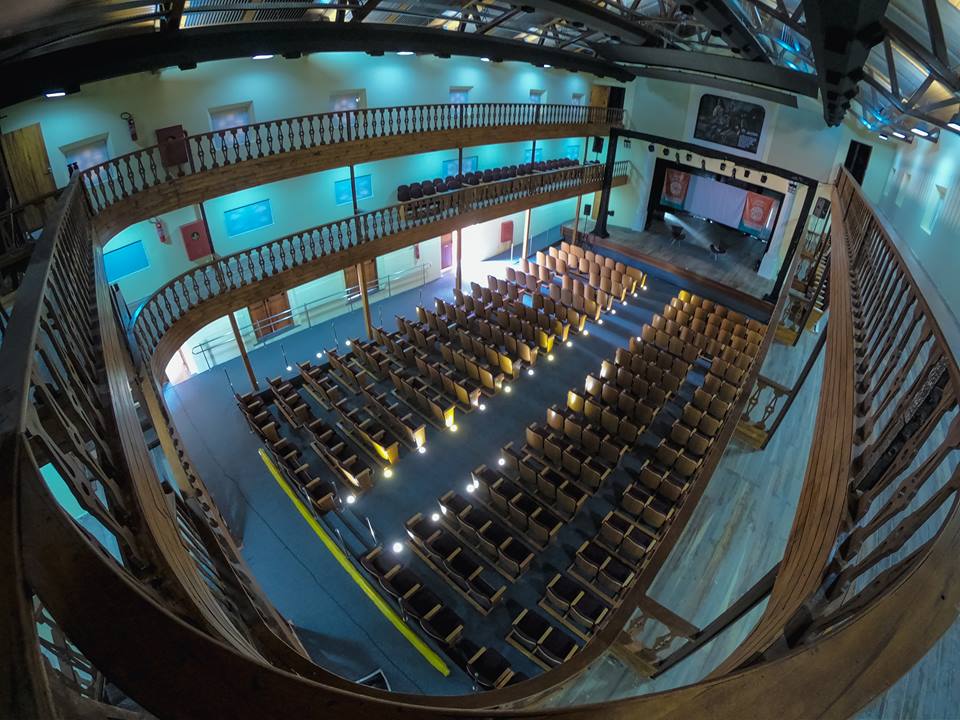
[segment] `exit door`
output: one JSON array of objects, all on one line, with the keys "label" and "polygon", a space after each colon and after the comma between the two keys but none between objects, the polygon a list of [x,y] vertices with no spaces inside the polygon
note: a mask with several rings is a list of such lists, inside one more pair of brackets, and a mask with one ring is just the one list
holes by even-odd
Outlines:
[{"label": "exit door", "polygon": [[[352,265],[344,270],[344,280],[347,294],[350,299],[354,299],[360,295],[359,277],[356,266]],[[376,259],[366,261],[363,264],[368,293],[376,292],[379,288],[379,280],[377,270]]]},{"label": "exit door", "polygon": [[293,320],[287,294],[283,292],[272,296],[248,306],[248,310],[255,334],[258,340],[293,325]]},{"label": "exit door", "polygon": [[858,183],[862,185],[873,147],[857,141],[851,140],[850,144],[844,165]]},{"label": "exit door", "polygon": [[453,237],[452,233],[446,233],[441,236],[441,271],[451,268],[453,264]]},{"label": "exit door", "polygon": [[[36,198],[54,191],[56,186],[50,167],[49,158],[39,124],[34,124],[3,134],[0,139],[16,201],[20,204],[26,203]],[[30,208],[23,214],[28,229],[36,229],[42,226],[43,218],[39,208]]]}]

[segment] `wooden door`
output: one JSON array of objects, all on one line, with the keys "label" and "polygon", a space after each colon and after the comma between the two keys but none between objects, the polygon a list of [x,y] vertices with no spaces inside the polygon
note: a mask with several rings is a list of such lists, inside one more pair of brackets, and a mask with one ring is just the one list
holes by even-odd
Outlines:
[{"label": "wooden door", "polygon": [[453,264],[453,237],[452,233],[446,233],[441,236],[441,270],[449,269]]},{"label": "wooden door", "polygon": [[[3,134],[0,140],[17,203],[22,204],[54,191],[56,186],[50,167],[49,159],[39,124],[34,124]],[[29,210],[24,216],[30,230],[42,227],[43,221],[39,208]]]},{"label": "wooden door", "polygon": [[[350,266],[344,270],[344,280],[348,295],[352,297],[360,295],[359,279],[356,266]],[[364,263],[364,272],[367,283],[367,293],[376,292],[379,288],[376,260],[369,260]]]},{"label": "wooden door", "polygon": [[593,84],[591,87],[590,102],[590,106],[599,107],[607,107],[610,93],[610,86]]},{"label": "wooden door", "polygon": [[288,295],[284,292],[272,296],[248,306],[248,310],[256,337],[260,339],[285,328],[293,325],[293,320],[290,310]]}]

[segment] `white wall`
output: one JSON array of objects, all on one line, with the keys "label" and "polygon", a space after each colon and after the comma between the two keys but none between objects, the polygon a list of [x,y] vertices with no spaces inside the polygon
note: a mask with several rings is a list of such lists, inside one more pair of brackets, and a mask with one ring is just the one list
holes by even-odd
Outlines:
[{"label": "white wall", "polygon": [[[877,202],[880,211],[890,220],[906,249],[914,255],[956,317],[960,314],[960,284],[957,280],[960,272],[960,196],[960,137],[950,131],[942,131],[938,144],[916,138],[911,145],[891,140],[890,147],[895,151],[895,159],[882,184]],[[947,190],[939,219],[928,231],[921,227],[927,207],[936,198],[938,185]],[[897,203],[898,190],[907,173],[910,177],[904,188],[900,204]]]}]

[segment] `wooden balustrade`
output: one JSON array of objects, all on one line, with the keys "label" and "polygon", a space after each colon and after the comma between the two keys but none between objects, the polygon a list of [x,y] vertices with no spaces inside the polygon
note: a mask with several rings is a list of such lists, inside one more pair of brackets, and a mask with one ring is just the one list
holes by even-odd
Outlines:
[{"label": "wooden balustrade", "polygon": [[[451,697],[393,694],[349,682],[310,663],[276,635],[260,614],[269,604],[248,602],[253,585],[237,583],[223,545],[206,536],[212,514],[197,513],[154,476],[134,402],[158,402],[148,385],[137,380],[122,344],[88,214],[75,182],[62,197],[35,250],[0,355],[5,374],[0,380],[0,459],[11,472],[0,488],[0,557],[7,581],[2,587],[0,696],[11,716],[57,717],[50,684],[62,682],[41,667],[34,600],[36,594],[78,652],[69,662],[96,669],[157,716],[258,718],[276,715],[311,716],[321,706],[330,716],[380,719],[476,717],[657,718],[768,716],[789,719],[852,715],[909,669],[955,620],[960,602],[960,512],[958,389],[960,372],[943,332],[887,225],[844,171],[834,192],[830,255],[830,309],[821,395],[806,475],[785,555],[760,586],[773,585],[763,616],[749,635],[709,678],[676,689],[577,708],[549,709],[543,703],[605,652],[633,652],[639,630],[629,624],[640,595],[631,594],[605,628],[567,662],[537,677],[488,693]],[[113,555],[62,510],[40,475],[47,462],[118,544]],[[717,628],[669,627],[670,632],[639,648],[655,654],[678,635],[691,638],[691,653]],[[204,565],[213,588],[198,577],[197,563]],[[747,388],[735,412],[743,413],[751,389]],[[192,292],[214,291],[201,278]],[[775,312],[784,309],[786,289]]]},{"label": "wooden balustrade", "polygon": [[56,190],[0,213],[0,296],[16,290],[33,246],[34,236],[38,234],[55,206],[60,191]]},{"label": "wooden balustrade", "polygon": [[83,171],[81,177],[93,211],[97,213],[148,188],[172,182],[184,177],[275,155],[364,140],[418,135],[446,131],[525,126],[587,126],[620,125],[623,119],[623,109],[572,105],[483,103],[479,104],[445,104],[371,108],[316,114],[273,120],[183,137],[117,157]]},{"label": "wooden balustrade", "polygon": [[778,340],[786,344],[796,345],[803,332],[810,330],[825,312],[828,302],[828,291],[831,226],[831,206],[828,202],[823,209],[823,217],[811,217],[799,253],[799,263],[790,283],[791,293],[786,311],[782,320],[776,330]]},{"label": "wooden balustrade", "polygon": [[[135,337],[145,357],[152,357],[167,330],[189,312],[209,300],[306,266],[320,267],[329,272],[336,270],[332,260],[360,247],[370,246],[373,256],[387,251],[375,245],[405,233],[420,232],[420,240],[437,235],[436,224],[463,218],[465,225],[478,221],[471,216],[484,212],[496,212],[499,207],[518,201],[533,205],[540,198],[553,198],[558,193],[574,194],[598,187],[603,175],[603,165],[589,164],[479,185],[406,202],[310,228],[256,247],[214,260],[180,275],[161,287],[138,311],[134,327]],[[629,161],[619,161],[614,172],[618,180],[625,183],[630,167]]]}]

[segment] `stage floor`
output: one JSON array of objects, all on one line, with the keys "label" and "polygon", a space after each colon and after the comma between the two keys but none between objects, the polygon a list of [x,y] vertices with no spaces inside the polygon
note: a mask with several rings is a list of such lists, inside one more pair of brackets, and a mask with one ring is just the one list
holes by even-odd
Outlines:
[{"label": "stage floor", "polygon": [[[648,230],[637,231],[622,227],[608,226],[610,237],[604,240],[603,244],[624,248],[627,255],[631,250],[646,256],[654,264],[664,264],[667,271],[682,271],[729,287],[760,300],[774,288],[775,280],[761,277],[754,270],[765,249],[765,243],[724,226],[687,215],[679,216],[667,213],[667,223],[655,219]],[[687,233],[684,239],[674,242],[669,225],[681,225]],[[725,253],[716,255],[710,250],[711,242],[726,249]]]}]

